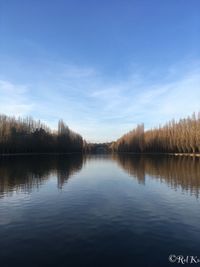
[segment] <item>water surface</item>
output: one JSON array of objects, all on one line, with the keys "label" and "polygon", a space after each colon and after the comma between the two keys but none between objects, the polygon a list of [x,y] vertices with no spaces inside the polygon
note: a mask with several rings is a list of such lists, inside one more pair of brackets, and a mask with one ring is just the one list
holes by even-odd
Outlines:
[{"label": "water surface", "polygon": [[0,159],[0,266],[5,267],[18,266],[22,267],[65,266],[69,267],[78,266],[118,266],[122,267],[131,266],[171,266],[176,264],[169,263],[168,258],[170,254],[200,256],[200,207],[199,202],[200,180],[200,159],[177,157],[142,157],[131,155],[100,155],[84,157],[76,155],[60,156],[49,156],[29,156],[5,157]]}]

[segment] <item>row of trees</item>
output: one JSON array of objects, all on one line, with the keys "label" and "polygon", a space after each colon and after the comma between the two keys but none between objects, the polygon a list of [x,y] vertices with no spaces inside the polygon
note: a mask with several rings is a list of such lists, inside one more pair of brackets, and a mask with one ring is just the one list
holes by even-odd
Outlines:
[{"label": "row of trees", "polygon": [[190,117],[177,121],[173,120],[168,123],[162,127],[160,127],[145,131],[143,124],[139,125],[135,129],[124,135],[110,146],[114,152],[129,152],[144,153],[142,152],[157,153],[200,153],[200,112],[197,116],[195,113]]},{"label": "row of trees", "polygon": [[85,140],[84,143],[84,150],[83,148],[84,153],[89,154],[98,154],[107,153],[111,152],[111,151],[110,147],[112,143],[87,143]]},{"label": "row of trees", "polygon": [[20,118],[16,119],[15,117],[9,117],[5,115],[0,115],[0,153],[23,153],[62,152],[62,153],[69,152],[81,152],[83,147],[83,141],[82,137],[78,134],[70,130],[65,123],[61,119],[58,123],[58,131],[53,131],[48,127],[44,124],[39,121],[35,121],[30,116],[24,119]]}]

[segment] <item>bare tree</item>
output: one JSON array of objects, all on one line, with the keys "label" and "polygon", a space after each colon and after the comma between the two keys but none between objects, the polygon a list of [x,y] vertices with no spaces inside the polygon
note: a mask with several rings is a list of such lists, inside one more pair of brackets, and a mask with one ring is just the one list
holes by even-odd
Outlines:
[{"label": "bare tree", "polygon": [[156,152],[165,153],[200,153],[200,112],[197,116],[194,112],[191,117],[186,119],[182,119],[177,122],[174,119],[162,127],[160,126],[156,128],[144,131],[144,124],[139,125],[134,129],[128,133],[124,135],[111,145],[111,150],[118,152],[133,152],[137,153],[148,152],[158,153]]},{"label": "bare tree", "polygon": [[0,153],[21,153],[44,152],[81,152],[83,148],[83,142],[82,137],[78,134],[70,130],[62,120],[59,121],[58,126],[58,130],[53,132],[49,127],[39,121],[36,121],[29,117],[23,119],[21,118],[9,117],[4,115],[0,115]]}]

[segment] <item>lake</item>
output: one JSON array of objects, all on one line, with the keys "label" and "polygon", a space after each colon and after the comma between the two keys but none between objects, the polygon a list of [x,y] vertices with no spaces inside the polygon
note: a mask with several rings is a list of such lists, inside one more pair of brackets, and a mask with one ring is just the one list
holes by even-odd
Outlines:
[{"label": "lake", "polygon": [[89,267],[104,266],[130,267],[148,266],[152,267],[177,266],[180,259],[173,256],[170,259],[176,263],[169,262],[169,255],[196,256],[200,258],[200,203],[199,199],[200,187],[200,159],[196,158],[160,156],[114,155],[103,154],[86,156],[72,155],[12,156],[0,157],[0,267],[35,267],[58,266],[68,267],[85,266]]}]

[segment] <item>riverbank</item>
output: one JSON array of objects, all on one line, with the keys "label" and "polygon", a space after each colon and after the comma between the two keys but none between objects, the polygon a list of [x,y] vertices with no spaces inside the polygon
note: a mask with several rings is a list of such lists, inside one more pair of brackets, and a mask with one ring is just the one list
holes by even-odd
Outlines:
[{"label": "riverbank", "polygon": [[179,156],[183,156],[196,157],[200,157],[200,154],[190,153],[174,153],[170,155]]},{"label": "riverbank", "polygon": [[37,156],[44,155],[56,155],[54,156],[60,155],[64,155],[79,154],[84,154],[81,152],[68,152],[64,153],[54,152],[56,153],[52,152],[44,152],[42,153],[8,153],[0,154],[0,157],[9,156],[35,156],[39,155]]},{"label": "riverbank", "polygon": [[[29,156],[46,155],[68,155],[81,154],[88,155],[91,153],[77,152],[68,152],[64,153],[54,152],[44,152],[42,153],[8,153],[0,154],[0,157],[9,156]],[[114,154],[126,154],[141,155],[162,156],[177,156],[194,157],[200,157],[200,154],[198,153],[158,153],[151,153],[145,152],[145,153],[127,152],[114,152]],[[112,152],[104,153],[107,154],[113,154]],[[105,154],[103,153],[94,153],[97,154]]]},{"label": "riverbank", "polygon": [[117,154],[127,154],[140,155],[144,155],[159,156],[179,156],[194,157],[200,157],[200,153],[161,153],[157,152],[159,153],[146,152],[142,153],[128,152],[114,152]]}]

